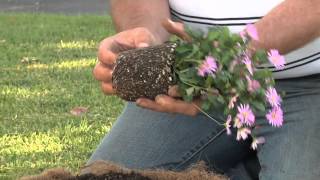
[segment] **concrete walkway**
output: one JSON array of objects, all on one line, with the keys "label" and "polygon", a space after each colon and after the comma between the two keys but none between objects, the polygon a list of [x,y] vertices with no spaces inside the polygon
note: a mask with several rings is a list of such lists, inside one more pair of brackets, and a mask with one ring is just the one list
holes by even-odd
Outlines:
[{"label": "concrete walkway", "polygon": [[52,13],[73,14],[107,14],[108,10],[108,0],[0,0],[0,12],[39,12]]}]

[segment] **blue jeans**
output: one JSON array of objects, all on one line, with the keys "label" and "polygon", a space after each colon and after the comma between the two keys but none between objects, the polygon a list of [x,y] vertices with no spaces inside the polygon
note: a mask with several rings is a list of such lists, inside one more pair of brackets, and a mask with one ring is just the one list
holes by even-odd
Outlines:
[{"label": "blue jeans", "polygon": [[[250,149],[250,140],[238,142],[234,139],[235,131],[232,136],[226,135],[225,129],[201,114],[195,117],[174,114],[160,113],[140,108],[132,103],[128,103],[122,114],[115,123],[111,131],[107,134],[91,157],[88,163],[98,160],[104,160],[113,162],[129,168],[146,169],[159,168],[173,170],[182,170],[201,160],[206,162],[209,167],[218,172],[226,173],[233,179],[253,179],[244,163],[253,153]],[[277,81],[277,89],[286,91],[283,106],[285,114],[285,125],[281,128],[274,128],[267,124],[264,116],[257,117],[257,123],[261,126],[253,133],[266,138],[266,143],[259,148],[257,153],[261,167],[261,171],[256,170],[260,180],[314,180],[320,178],[320,75],[284,80]],[[221,122],[226,121],[220,110],[211,113],[215,119]]]}]

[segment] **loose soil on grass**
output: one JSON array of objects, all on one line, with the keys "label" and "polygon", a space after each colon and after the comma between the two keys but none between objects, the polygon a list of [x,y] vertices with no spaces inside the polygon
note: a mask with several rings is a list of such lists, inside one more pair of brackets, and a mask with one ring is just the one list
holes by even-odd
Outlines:
[{"label": "loose soil on grass", "polygon": [[228,178],[222,175],[216,174],[212,172],[205,166],[204,162],[200,162],[186,170],[180,172],[170,171],[160,170],[162,169],[154,170],[133,170],[129,169],[110,163],[102,161],[97,161],[85,167],[81,170],[81,174],[75,176],[71,173],[65,169],[61,168],[50,169],[45,171],[39,175],[22,177],[20,180],[58,180],[56,179],[63,180],[227,180]]}]

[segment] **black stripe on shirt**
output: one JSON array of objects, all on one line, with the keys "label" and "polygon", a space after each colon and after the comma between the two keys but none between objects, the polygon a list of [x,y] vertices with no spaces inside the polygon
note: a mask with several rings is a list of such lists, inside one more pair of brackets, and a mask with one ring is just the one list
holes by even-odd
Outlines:
[{"label": "black stripe on shirt", "polygon": [[[183,14],[177,11],[170,7],[171,13],[172,15],[181,20],[187,22],[199,24],[215,26],[244,26],[253,22],[245,23],[215,23],[209,22],[197,21],[196,19],[202,20],[221,21],[234,21],[253,20],[258,20],[262,18],[262,17],[255,16],[257,17],[248,17],[228,18],[210,18],[204,17],[194,16]],[[314,57],[320,54],[320,52],[317,53],[313,54],[303,58],[296,60],[290,62],[285,64],[285,67],[289,65],[290,65],[294,65],[283,69],[276,70],[272,70],[272,72],[277,72],[284,71],[298,67],[311,63],[315,61],[320,60],[320,57]],[[257,69],[269,68],[270,69],[275,69],[275,67],[273,66],[270,66],[266,67],[257,67]],[[314,59],[312,59],[304,62],[300,64],[299,64],[296,64],[309,59],[312,58]],[[193,18],[193,20],[185,19],[187,18]]]},{"label": "black stripe on shirt", "polygon": [[189,18],[200,19],[205,20],[222,21],[226,21],[243,20],[258,20],[262,18],[261,16],[247,17],[238,17],[234,18],[236,17],[228,18],[212,18],[196,16],[187,15],[179,12],[170,7],[171,12],[172,12],[180,16],[181,16]]},{"label": "black stripe on shirt", "polygon": [[[320,55],[320,52],[318,52],[316,53],[303,58],[295,60],[285,64],[285,66],[292,65],[290,64],[295,64],[308,59],[311,58],[316,57],[314,56]],[[270,68],[276,68],[273,66],[261,66],[256,68],[259,68],[257,69]]]},{"label": "black stripe on shirt", "polygon": [[207,25],[214,26],[244,26],[248,24],[249,23],[215,23],[205,22],[190,20],[186,19],[176,15],[177,14],[172,13],[172,15],[182,21],[192,23]]},{"label": "black stripe on shirt", "polygon": [[318,58],[311,59],[310,61],[307,61],[301,64],[295,65],[297,66],[292,66],[284,69],[274,70],[271,71],[273,72],[277,72],[284,71],[298,67],[311,63],[315,61],[320,60],[320,57],[316,57]]}]

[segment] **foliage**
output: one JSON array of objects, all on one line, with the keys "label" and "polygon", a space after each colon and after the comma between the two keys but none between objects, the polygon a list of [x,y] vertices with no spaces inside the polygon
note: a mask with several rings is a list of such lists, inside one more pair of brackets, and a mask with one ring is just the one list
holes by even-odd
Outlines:
[{"label": "foliage", "polygon": [[[225,117],[226,121],[225,125],[230,135],[230,128],[232,124],[238,129],[237,140],[246,139],[241,137],[241,130],[246,130],[247,134],[251,133],[250,129],[254,128],[255,114],[262,113],[266,113],[270,115],[271,111],[267,112],[267,108],[270,107],[268,103],[272,98],[276,97],[278,101],[272,108],[280,108],[280,102],[281,100],[276,92],[268,96],[273,88],[275,82],[272,76],[272,72],[268,68],[264,68],[261,65],[267,64],[269,61],[278,68],[283,68],[283,56],[279,55],[277,50],[273,50],[275,55],[271,54],[263,49],[252,49],[252,42],[258,40],[257,32],[253,25],[248,25],[246,30],[238,34],[231,33],[228,28],[224,27],[209,29],[207,34],[197,31],[186,30],[191,40],[187,41],[178,38],[173,41],[177,43],[176,54],[176,61],[174,67],[178,85],[184,100],[190,102],[197,98],[202,99],[202,104],[201,109],[205,111],[215,108],[223,107]],[[279,119],[271,119],[275,116],[269,116],[272,118],[267,118],[270,124],[276,126],[281,126],[283,119],[279,116]],[[278,114],[282,116],[282,110],[278,109]]]}]

